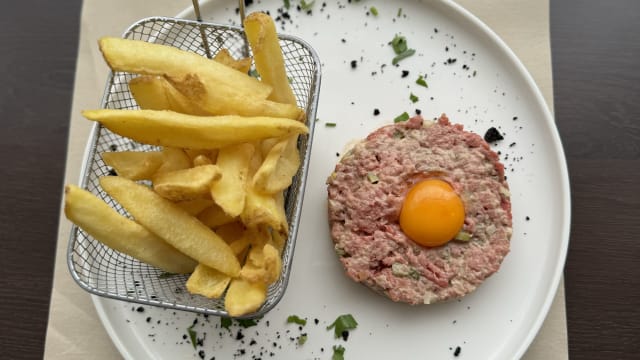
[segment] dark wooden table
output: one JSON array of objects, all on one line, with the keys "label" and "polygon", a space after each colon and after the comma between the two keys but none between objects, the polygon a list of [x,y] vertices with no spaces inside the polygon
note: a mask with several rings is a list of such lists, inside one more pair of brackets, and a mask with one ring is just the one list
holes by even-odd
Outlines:
[{"label": "dark wooden table", "polygon": [[[640,355],[640,0],[551,0],[551,28],[556,119],[566,151],[571,180],[573,208],[571,240],[565,275],[570,358],[575,359],[638,359]],[[0,279],[0,304],[1,358],[12,359],[42,358],[52,276],[78,37],[81,0],[69,0],[62,2],[36,0],[15,2],[0,13],[0,71],[2,82],[0,101]]]}]

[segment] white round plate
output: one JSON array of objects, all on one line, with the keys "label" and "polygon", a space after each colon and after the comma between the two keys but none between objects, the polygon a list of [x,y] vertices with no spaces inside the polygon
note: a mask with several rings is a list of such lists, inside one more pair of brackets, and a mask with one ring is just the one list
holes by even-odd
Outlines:
[{"label": "white round plate", "polygon": [[[489,28],[467,11],[448,0],[376,2],[378,16],[367,14],[372,2],[315,1],[310,15],[295,8],[299,1],[291,0],[290,19],[279,31],[304,38],[319,52],[323,68],[319,110],[303,210],[291,277],[284,299],[254,327],[222,329],[218,318],[147,307],[94,297],[95,305],[105,326],[122,355],[128,359],[259,359],[329,359],[336,344],[345,347],[345,359],[464,359],[514,359],[523,355],[545,318],[561,276],[569,238],[570,212],[569,182],[564,155],[555,124],[538,88],[519,60]],[[466,129],[482,134],[490,127],[496,127],[506,135],[493,149],[500,151],[512,193],[514,229],[511,251],[499,271],[476,290],[460,301],[416,307],[393,303],[345,277],[332,247],[327,221],[326,180],[347,143],[360,139],[405,111],[412,116],[417,108],[428,120],[446,112],[452,122],[463,124]],[[205,21],[237,24],[236,1],[211,1],[200,5]],[[359,324],[346,341],[336,338],[326,327],[342,314],[352,314]],[[388,44],[396,34],[404,35],[416,54],[392,66],[393,50]],[[285,1],[255,1],[246,11],[267,10],[275,17]],[[309,319],[304,327],[285,322],[289,314]],[[196,321],[192,329],[202,343],[192,346],[187,330]],[[426,75],[428,89],[415,84],[418,75]],[[191,10],[185,10],[179,17],[194,18]],[[299,345],[297,337],[305,333],[307,342]],[[413,104],[409,94],[420,98]],[[372,115],[377,107],[381,115]],[[402,70],[410,71],[403,79]]]}]

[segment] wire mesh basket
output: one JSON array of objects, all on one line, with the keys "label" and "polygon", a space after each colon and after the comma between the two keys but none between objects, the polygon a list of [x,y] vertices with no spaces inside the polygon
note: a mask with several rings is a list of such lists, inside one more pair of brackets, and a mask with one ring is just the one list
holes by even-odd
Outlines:
[{"label": "wire mesh basket", "polygon": [[[110,248],[97,241],[77,226],[73,226],[70,235],[67,260],[72,277],[81,287],[92,294],[125,301],[213,315],[227,316],[224,306],[224,299],[211,299],[188,293],[185,284],[189,275],[169,275],[156,268]],[[312,139],[320,86],[320,61],[314,50],[305,42],[292,36],[280,35],[279,39],[291,85],[299,106],[305,109],[309,134],[300,137],[298,145],[302,161],[300,168],[285,196],[285,208],[289,226],[289,235],[282,254],[282,269],[280,278],[269,287],[266,301],[258,311],[242,317],[254,317],[262,315],[274,307],[284,294],[288,281],[296,239],[310,157]],[[239,27],[162,17],[154,17],[140,20],[129,28],[122,37],[167,45],[203,55],[227,48],[234,57],[241,57],[247,50],[243,29]],[[146,151],[158,150],[157,147],[141,144],[113,133],[96,123],[89,138],[81,175],[81,187],[97,195],[120,213],[129,217],[128,213],[102,190],[98,182],[99,177],[109,175],[110,169],[103,161],[100,154],[106,151],[123,151],[127,150]],[[112,109],[139,109],[126,84],[137,75],[115,71],[108,78],[102,101],[102,107]]]}]

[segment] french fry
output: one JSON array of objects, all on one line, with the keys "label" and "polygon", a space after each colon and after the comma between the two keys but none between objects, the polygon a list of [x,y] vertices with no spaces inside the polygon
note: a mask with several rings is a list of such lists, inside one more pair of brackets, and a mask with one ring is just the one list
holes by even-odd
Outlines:
[{"label": "french fry", "polygon": [[281,137],[298,133],[305,133],[309,130],[305,125],[297,121],[283,118],[255,117],[246,118],[235,116],[209,116],[205,117],[182,114],[169,111],[141,110],[123,110],[104,109],[83,111],[83,116],[92,121],[97,121],[112,131],[122,136],[128,137],[142,143],[172,147],[196,149],[212,149],[274,137]]},{"label": "french fry", "polygon": [[258,310],[266,300],[266,296],[267,286],[262,282],[250,282],[242,278],[235,278],[232,279],[226,294],[224,304],[227,311],[230,316],[241,316]]},{"label": "french fry", "polygon": [[207,208],[214,204],[213,200],[209,199],[201,198],[196,199],[177,202],[175,204],[189,214],[193,216],[197,215]]},{"label": "french fry", "polygon": [[248,41],[251,47],[257,70],[263,83],[270,85],[273,89],[272,93],[269,95],[269,99],[277,102],[296,105],[296,98],[289,84],[284,63],[284,59],[277,35],[274,21],[270,16],[262,12],[255,12],[248,15],[244,21],[244,30]]},{"label": "french fry", "polygon": [[181,113],[195,115],[209,115],[207,112],[201,109],[173,87],[164,77],[156,76],[144,75],[131,79],[128,84],[129,89],[134,98],[141,109],[158,110],[169,110]]},{"label": "french fry", "polygon": [[242,238],[247,230],[247,228],[239,221],[235,221],[219,226],[213,230],[224,240],[229,244],[237,240]]},{"label": "french fry", "polygon": [[[270,100],[296,105],[296,99],[288,80],[282,52],[277,35],[274,20],[268,15],[261,12],[255,12],[248,15],[244,21],[244,30],[254,55],[254,60],[262,81],[273,87],[273,91],[269,97]],[[253,185],[258,191],[268,193],[275,193],[283,190],[289,186],[300,165],[300,158],[297,146],[297,136],[293,135],[287,139],[283,139],[273,146],[265,157],[264,162],[253,178]]]},{"label": "french fry", "polygon": [[221,272],[206,266],[202,264],[198,264],[186,283],[187,290],[192,294],[196,294],[215,299],[220,298],[224,293],[231,280],[231,277]]},{"label": "french fry", "polygon": [[263,225],[271,226],[275,231],[279,231],[284,233],[288,233],[288,226],[284,206],[284,199],[282,193],[270,194],[266,194],[258,192],[250,186],[246,192],[245,205],[240,217],[243,223],[250,227],[255,227]]},{"label": "french fry", "polygon": [[282,267],[282,264],[279,252],[273,245],[267,243],[262,246],[252,246],[246,261],[240,272],[240,277],[250,282],[263,282],[266,286],[274,282],[279,278]]},{"label": "french fry", "polygon": [[184,151],[180,148],[164,147],[162,150],[162,164],[157,170],[154,175],[185,169],[191,167],[191,161]]},{"label": "french fry", "polygon": [[273,230],[272,235],[272,242],[273,246],[277,249],[281,255],[283,251],[286,243],[287,237],[281,233]]},{"label": "french fry", "polygon": [[[202,223],[211,228],[215,228],[232,222],[235,220],[235,217],[229,215],[218,205],[214,203],[214,204],[201,212],[197,217]],[[209,191],[209,189],[206,190]]]},{"label": "french fry", "polygon": [[237,276],[240,270],[240,264],[229,246],[216,234],[196,219],[171,202],[158,195],[152,190],[145,186],[123,178],[114,176],[100,177],[100,183],[103,189],[116,200],[142,225],[166,241],[180,251],[190,257],[205,265],[220,271],[230,276]]},{"label": "french fry", "polygon": [[137,223],[121,215],[102,200],[89,192],[73,185],[66,185],[65,190],[65,205],[64,209],[66,217],[100,242],[113,249],[129,255],[139,260],[171,273],[190,273],[197,265],[196,261],[180,252],[166,242]]},{"label": "french fry", "polygon": [[110,37],[104,37],[99,40],[99,47],[106,62],[112,70],[148,75],[163,76],[174,79],[183,79],[192,76],[201,79],[201,83],[215,90],[210,93],[227,93],[252,99],[265,99],[272,91],[271,87],[246,74],[227,66],[194,53],[181,50],[175,47],[141,41]]},{"label": "french fry", "polygon": [[153,176],[152,180],[154,190],[161,196],[172,201],[179,201],[190,200],[208,195],[212,183],[220,179],[223,175],[217,165],[205,165],[191,168],[158,174]]},{"label": "french fry", "polygon": [[251,63],[252,63],[251,58],[247,57],[236,60],[230,53],[228,49],[223,48],[214,56],[213,60],[214,60],[237,70],[244,73],[248,73],[250,71]]},{"label": "french fry", "polygon": [[133,180],[148,180],[155,173],[162,163],[162,153],[158,151],[141,152],[133,151],[122,151],[118,152],[105,152],[100,155],[106,164],[114,169],[118,175]]},{"label": "french fry", "polygon": [[206,155],[197,155],[193,160],[193,164],[195,167],[199,166],[210,165],[212,164],[212,160]]},{"label": "french fry", "polygon": [[249,164],[256,147],[249,143],[236,145],[222,148],[219,151],[216,164],[219,166],[223,174],[222,178],[211,185],[211,196],[216,203],[223,209],[225,213],[231,217],[237,217],[243,211],[246,193],[245,188],[248,180]]},{"label": "french fry", "polygon": [[252,182],[253,187],[258,191],[265,193],[272,194],[282,191],[291,185],[293,176],[296,174],[300,166],[300,158],[297,146],[297,135],[278,141],[268,152],[262,164],[253,177]]}]

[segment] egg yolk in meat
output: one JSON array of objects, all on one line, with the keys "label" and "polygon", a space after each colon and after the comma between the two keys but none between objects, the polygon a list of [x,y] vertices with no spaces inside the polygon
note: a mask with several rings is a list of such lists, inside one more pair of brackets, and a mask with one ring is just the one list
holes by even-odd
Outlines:
[{"label": "egg yolk in meat", "polygon": [[437,179],[428,179],[415,184],[406,195],[400,214],[400,227],[406,235],[418,244],[429,247],[440,246],[453,239],[463,226],[465,215],[463,202],[453,189],[447,182]]}]

